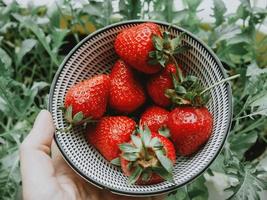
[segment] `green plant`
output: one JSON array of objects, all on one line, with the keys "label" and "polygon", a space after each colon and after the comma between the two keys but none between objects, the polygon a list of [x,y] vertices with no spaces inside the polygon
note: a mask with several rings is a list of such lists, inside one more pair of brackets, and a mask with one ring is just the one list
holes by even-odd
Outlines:
[{"label": "green plant", "polygon": [[[182,199],[208,199],[208,191],[205,185],[207,173],[212,176],[216,171],[233,178],[235,182],[226,189],[229,193],[229,199],[259,199],[258,192],[267,189],[266,177],[267,172],[261,169],[259,163],[264,156],[263,152],[267,145],[266,131],[267,113],[267,58],[266,46],[267,42],[267,36],[258,33],[258,27],[265,21],[267,14],[266,8],[258,8],[252,5],[249,0],[240,0],[242,3],[234,14],[226,14],[226,8],[222,0],[214,0],[213,11],[214,23],[206,25],[202,23],[197,14],[201,0],[182,0],[186,8],[178,11],[174,9],[174,1],[146,0],[95,1],[91,0],[81,8],[74,8],[67,0],[61,5],[56,5],[55,13],[48,13],[46,7],[31,8],[22,8],[15,2],[9,5],[0,2],[0,195],[0,199],[15,199],[20,198],[21,184],[18,153],[19,145],[30,130],[34,119],[39,110],[47,107],[47,98],[50,84],[57,69],[58,65],[66,54],[84,35],[89,33],[86,22],[83,17],[90,21],[96,29],[118,21],[132,19],[156,19],[166,21],[184,27],[204,40],[216,53],[223,63],[228,75],[241,74],[240,79],[232,81],[234,108],[234,118],[230,134],[223,150],[216,160],[204,175],[168,196],[167,200]],[[68,21],[67,26],[63,29],[60,23],[62,19]],[[77,26],[82,27],[85,31],[76,31]]]}]

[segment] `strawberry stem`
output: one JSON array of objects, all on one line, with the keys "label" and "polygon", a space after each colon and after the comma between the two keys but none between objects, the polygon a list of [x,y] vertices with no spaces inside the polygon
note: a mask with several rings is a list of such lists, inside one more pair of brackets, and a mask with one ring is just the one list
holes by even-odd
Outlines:
[{"label": "strawberry stem", "polygon": [[177,73],[178,73],[178,77],[181,83],[182,81],[183,83],[184,79],[183,74],[181,70],[178,66],[178,64],[174,56],[172,55],[170,55],[170,56],[176,67]]},{"label": "strawberry stem", "polygon": [[236,74],[238,75],[234,75],[230,77],[220,80],[222,81],[217,82],[214,84],[205,89],[198,94],[201,95],[205,93],[216,86],[221,84],[230,80],[232,80],[236,78],[240,77],[240,74]]}]

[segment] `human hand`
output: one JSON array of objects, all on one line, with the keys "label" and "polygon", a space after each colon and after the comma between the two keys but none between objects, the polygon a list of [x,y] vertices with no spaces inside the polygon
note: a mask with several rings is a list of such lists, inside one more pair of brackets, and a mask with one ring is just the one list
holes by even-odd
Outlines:
[{"label": "human hand", "polygon": [[48,200],[46,199],[53,200],[104,200],[133,200],[131,199],[140,200],[157,200],[164,199],[161,197],[135,198],[121,196],[113,194],[106,190],[97,188],[88,183],[75,173],[66,163],[63,159],[53,140],[53,136],[55,131],[51,114],[47,110],[42,110],[37,117],[32,129],[21,145],[20,150],[20,156],[22,180],[23,196],[24,200]]}]

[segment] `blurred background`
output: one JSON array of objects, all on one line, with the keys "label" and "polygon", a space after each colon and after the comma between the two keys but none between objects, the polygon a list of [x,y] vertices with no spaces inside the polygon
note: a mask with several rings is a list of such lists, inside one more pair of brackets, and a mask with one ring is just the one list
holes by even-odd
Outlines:
[{"label": "blurred background", "polygon": [[55,73],[64,57],[78,42],[89,34],[102,27],[116,22],[133,19],[154,19],[168,22],[182,27],[194,33],[212,48],[222,62],[228,75],[238,74],[242,75],[239,79],[232,82],[234,109],[232,128],[224,148],[221,153],[209,169],[201,176],[191,183],[168,195],[167,200],[180,200],[233,199],[242,200],[267,199],[267,92],[267,0],[168,0],[164,1],[158,0],[78,0],[74,1],[44,0],[0,0],[0,200],[21,199],[21,179],[19,169],[19,146],[29,131],[38,112],[47,107],[49,88]]}]

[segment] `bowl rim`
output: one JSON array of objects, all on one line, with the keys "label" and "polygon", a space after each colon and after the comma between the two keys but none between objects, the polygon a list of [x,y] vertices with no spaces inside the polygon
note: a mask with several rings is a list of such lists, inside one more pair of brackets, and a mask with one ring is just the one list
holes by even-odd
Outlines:
[{"label": "bowl rim", "polygon": [[[173,191],[193,181],[205,172],[218,156],[222,149],[229,134],[231,127],[231,123],[233,115],[232,95],[232,91],[229,82],[226,82],[227,86],[227,95],[229,102],[229,106],[228,110],[229,114],[227,118],[227,126],[225,130],[225,135],[220,146],[214,154],[214,156],[209,163],[207,163],[203,170],[198,173],[189,180],[180,185],[174,185],[164,189],[158,190],[155,192],[130,192],[122,190],[117,189],[112,187],[106,187],[96,181],[92,180],[80,171],[71,161],[65,153],[62,147],[57,138],[57,134],[54,134],[54,140],[63,158],[74,171],[82,178],[88,182],[101,189],[105,189],[115,194],[123,195],[128,196],[143,197],[154,196],[168,193]],[[137,24],[147,22],[152,22],[161,25],[169,26],[180,31],[184,32],[195,40],[199,42],[215,60],[224,79],[228,77],[221,62],[217,56],[213,51],[206,43],[189,31],[176,25],[173,25],[167,22],[156,20],[150,20],[138,19],[136,20],[128,20],[120,22],[114,23],[99,29],[90,34],[80,41],[66,56],[61,63],[55,75],[51,84],[49,94],[48,109],[52,114],[52,104],[55,88],[56,83],[62,70],[63,70],[64,66],[69,59],[74,53],[80,47],[92,37],[111,28],[123,25],[130,24]]]}]

